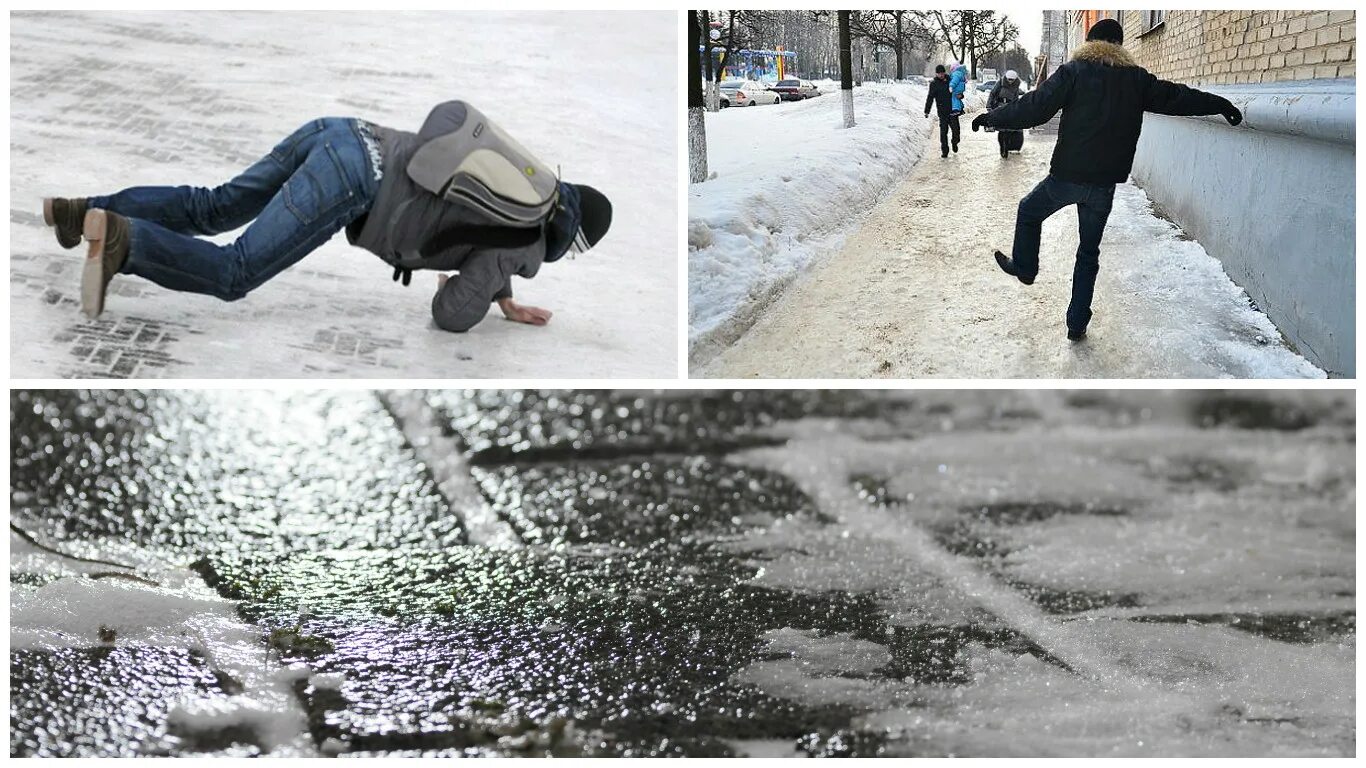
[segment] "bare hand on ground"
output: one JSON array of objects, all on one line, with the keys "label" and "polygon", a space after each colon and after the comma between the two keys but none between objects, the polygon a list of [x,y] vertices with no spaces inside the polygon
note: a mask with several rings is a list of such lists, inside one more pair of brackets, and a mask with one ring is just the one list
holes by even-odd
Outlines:
[{"label": "bare hand on ground", "polygon": [[550,310],[528,305],[520,305],[510,298],[497,300],[504,314],[509,320],[539,326],[547,325],[553,314]]}]

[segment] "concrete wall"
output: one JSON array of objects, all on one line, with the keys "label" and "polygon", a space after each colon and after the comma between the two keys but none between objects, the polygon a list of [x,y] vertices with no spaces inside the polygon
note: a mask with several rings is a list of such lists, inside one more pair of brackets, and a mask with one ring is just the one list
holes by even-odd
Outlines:
[{"label": "concrete wall", "polygon": [[1209,87],[1234,101],[1246,114],[1245,124],[1234,129],[1218,118],[1179,118],[1146,115],[1133,172],[1134,179],[1152,199],[1223,264],[1230,277],[1244,289],[1301,353],[1334,376],[1355,376],[1355,79]]}]

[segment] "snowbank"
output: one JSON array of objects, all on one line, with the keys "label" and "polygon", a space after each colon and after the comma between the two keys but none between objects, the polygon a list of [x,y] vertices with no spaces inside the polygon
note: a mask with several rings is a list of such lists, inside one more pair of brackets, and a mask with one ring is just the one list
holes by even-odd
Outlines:
[{"label": "snowbank", "polygon": [[927,145],[928,121],[923,116],[925,85],[870,83],[855,89],[856,128],[844,130],[837,83],[818,82],[823,95],[815,99],[753,108],[734,108],[706,115],[710,179],[689,187],[689,353],[698,359],[738,337],[811,260],[836,250],[858,213],[863,212],[919,159]]}]

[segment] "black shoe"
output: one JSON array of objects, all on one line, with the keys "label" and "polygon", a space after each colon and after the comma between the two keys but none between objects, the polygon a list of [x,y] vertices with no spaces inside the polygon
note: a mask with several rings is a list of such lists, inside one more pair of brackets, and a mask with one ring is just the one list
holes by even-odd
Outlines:
[{"label": "black shoe", "polygon": [[956,153],[958,152],[958,148],[959,144],[956,140],[952,145],[952,150],[955,154]]},{"label": "black shoe", "polygon": [[995,251],[994,254],[996,262],[1001,269],[1009,275],[1014,276],[1022,283],[1026,285],[1032,285],[1035,279],[1034,275],[1026,277],[1019,274],[1015,266],[1010,259],[999,251]]},{"label": "black shoe", "polygon": [[1086,338],[1086,330],[1076,330],[1069,328],[1067,334],[1067,338],[1072,341],[1080,341]]},{"label": "black shoe", "polygon": [[80,244],[82,239],[82,229],[87,206],[86,198],[45,198],[43,202],[43,218],[46,225],[54,227],[58,241],[62,248],[71,249]]},{"label": "black shoe", "polygon": [[1002,158],[1007,158],[1009,153],[1009,151],[1005,149],[1001,149],[1000,153]]},{"label": "black shoe", "polygon": [[948,150],[946,149],[942,151],[941,157],[943,158],[947,158],[949,154]]},{"label": "black shoe", "polygon": [[89,250],[82,275],[81,299],[83,312],[92,319],[98,317],[103,311],[105,296],[112,277],[120,271],[127,258],[130,243],[129,222],[122,216],[100,209],[91,209],[84,215],[83,234],[89,246]]}]

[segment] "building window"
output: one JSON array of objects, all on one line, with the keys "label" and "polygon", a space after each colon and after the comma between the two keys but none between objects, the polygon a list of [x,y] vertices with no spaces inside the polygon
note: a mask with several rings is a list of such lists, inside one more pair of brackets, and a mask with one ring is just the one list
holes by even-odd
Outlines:
[{"label": "building window", "polygon": [[1143,33],[1145,34],[1154,30],[1163,25],[1165,18],[1165,11],[1157,10],[1146,10],[1139,12],[1141,16]]}]

